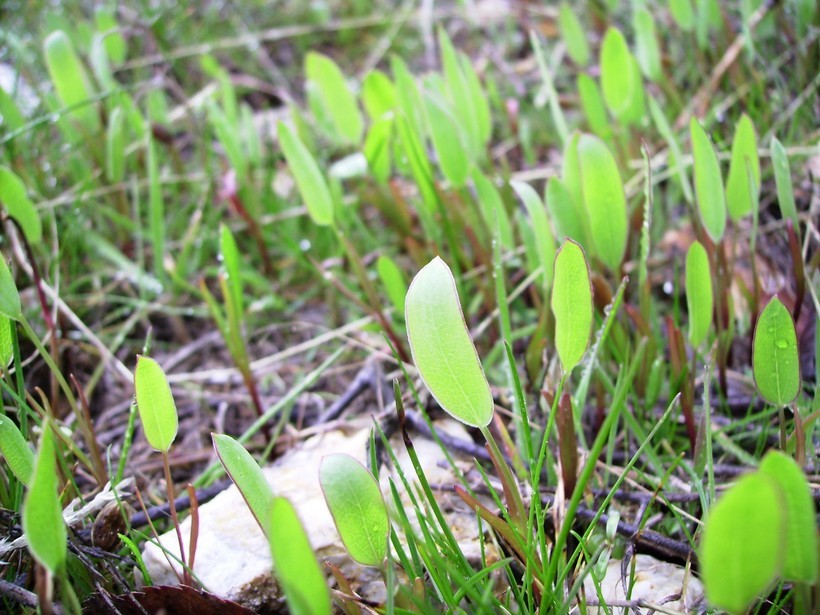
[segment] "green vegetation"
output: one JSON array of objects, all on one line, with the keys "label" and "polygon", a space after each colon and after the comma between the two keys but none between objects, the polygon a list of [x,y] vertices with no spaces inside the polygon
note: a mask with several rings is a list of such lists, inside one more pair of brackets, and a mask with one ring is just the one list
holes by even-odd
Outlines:
[{"label": "green vegetation", "polygon": [[[735,613],[813,613],[820,607],[817,516],[820,427],[820,253],[817,175],[820,11],[814,1],[649,0],[525,3],[493,13],[493,2],[287,2],[275,7],[246,3],[185,8],[151,4],[52,7],[42,2],[3,16],[0,57],[14,78],[0,83],[0,390],[0,528],[0,612],[76,613],[151,583],[139,552],[163,530],[177,533],[179,582],[195,587],[199,499],[227,472],[269,541],[273,571],[291,612],[464,613],[565,613],[597,606],[655,608],[641,598],[605,606],[603,572],[620,553],[653,552],[704,581],[707,609]],[[355,370],[376,355],[389,375],[372,387],[380,404],[364,465],[347,454],[327,455],[316,477],[349,557],[378,572],[386,598],[370,604],[340,569],[317,560],[296,500],[278,496],[259,466],[352,417],[326,414],[356,388]],[[454,485],[432,485],[413,443],[429,431],[453,465]],[[479,555],[466,555],[445,515],[438,486],[481,527]],[[117,529],[104,546],[95,538],[103,513],[72,514],[114,487]],[[435,426],[445,413],[462,424],[474,440],[455,439]],[[167,502],[170,521],[151,516],[149,507]],[[629,587],[635,581],[634,559],[619,567]],[[458,447],[476,458],[471,465],[452,461]],[[185,545],[180,520],[189,513],[191,532]],[[402,470],[396,459],[405,452],[414,470]],[[191,504],[176,506],[183,486]]]}]

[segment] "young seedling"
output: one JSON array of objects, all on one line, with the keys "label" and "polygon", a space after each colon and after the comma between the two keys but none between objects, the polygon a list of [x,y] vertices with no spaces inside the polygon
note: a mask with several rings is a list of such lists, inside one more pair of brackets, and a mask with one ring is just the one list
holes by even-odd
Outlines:
[{"label": "young seedling", "polygon": [[378,484],[373,476],[353,457],[343,454],[332,454],[324,457],[319,468],[319,479],[325,499],[343,543],[354,560],[365,566],[383,567],[387,555],[387,543],[390,526],[386,507]]},{"label": "young seedling", "polygon": [[274,497],[273,492],[259,466],[244,446],[233,438],[225,434],[212,434],[213,444],[220,461],[238,489],[263,532],[267,534],[268,526],[266,522]]},{"label": "young seedling", "polygon": [[290,611],[294,615],[331,615],[331,602],[329,590],[323,573],[315,556],[309,540],[292,504],[284,497],[275,497],[269,511],[267,526],[274,573],[282,588]]},{"label": "young seedling", "polygon": [[154,359],[139,355],[137,359],[134,381],[137,405],[145,436],[150,446],[162,454],[163,465],[171,515],[178,541],[183,569],[183,582],[187,585],[191,584],[190,570],[186,565],[185,551],[175,503],[175,496],[169,461],[168,453],[177,433],[178,427],[178,415],[171,390],[164,372],[159,364]]}]

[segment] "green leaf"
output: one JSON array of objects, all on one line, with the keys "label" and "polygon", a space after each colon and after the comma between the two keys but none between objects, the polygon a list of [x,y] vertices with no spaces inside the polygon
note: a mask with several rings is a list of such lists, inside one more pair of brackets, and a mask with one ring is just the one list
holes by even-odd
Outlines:
[{"label": "green leaf", "polygon": [[633,26],[635,31],[636,57],[643,74],[649,79],[656,82],[660,80],[663,76],[661,57],[655,26],[655,17],[645,8],[637,8],[633,15]]},{"label": "green leaf", "polygon": [[343,74],[335,62],[327,56],[312,51],[307,54],[305,61],[305,70],[307,79],[317,88],[324,107],[338,134],[348,141],[354,143],[358,143],[362,137],[363,125],[361,116],[356,100],[346,82]]},{"label": "green leaf", "polygon": [[327,504],[343,542],[351,557],[360,564],[370,566],[380,566],[385,560],[387,553],[387,543],[390,526],[386,507],[378,484],[370,472],[351,456],[344,454],[333,454],[323,457],[319,471],[319,479]]},{"label": "green leaf", "polygon": [[275,497],[270,510],[267,535],[269,540],[274,573],[280,584],[284,593],[290,613],[294,615],[329,615],[331,611],[331,603],[329,591],[324,575],[315,556],[309,540],[292,504],[284,497]]},{"label": "green leaf", "polygon": [[693,8],[690,0],[669,0],[669,8],[673,18],[680,28],[684,31],[691,31],[695,25],[695,17]]},{"label": "green leaf", "polygon": [[7,316],[0,314],[0,369],[5,369],[11,362],[13,358],[13,344],[12,331],[11,327],[14,326],[11,321]]},{"label": "green leaf", "polygon": [[588,265],[582,247],[570,238],[563,242],[555,258],[553,287],[551,306],[555,319],[555,344],[565,374],[569,374],[582,358],[589,343],[593,319],[592,289]]},{"label": "green leaf", "polygon": [[670,167],[675,168],[680,182],[684,197],[688,203],[692,203],[693,199],[691,187],[686,170],[682,164],[682,153],[677,139],[664,113],[654,97],[650,94],[648,97],[648,104],[650,113],[658,131],[665,140],[670,151]]},{"label": "green leaf", "polygon": [[687,252],[685,277],[686,295],[689,320],[689,341],[693,347],[697,347],[705,340],[711,326],[713,311],[713,296],[711,272],[707,252],[700,242],[694,241]]},{"label": "green leaf", "polygon": [[470,85],[462,70],[462,66],[458,56],[444,28],[439,28],[438,35],[442,66],[446,87],[452,108],[458,111],[458,122],[463,126],[465,134],[465,144],[468,152],[474,155],[479,153],[479,148],[483,145],[479,114],[476,108],[477,102],[473,99]]},{"label": "green leaf", "polygon": [[497,232],[500,245],[506,250],[512,250],[516,248],[512,225],[500,194],[493,181],[486,177],[479,169],[475,169],[472,176],[481,213],[488,228],[494,237]]},{"label": "green leaf", "polygon": [[583,198],[595,253],[602,262],[613,271],[618,271],[626,250],[628,227],[625,192],[616,161],[605,144],[599,138],[589,135],[582,135],[578,143],[578,154],[581,174]]},{"label": "green leaf", "polygon": [[711,239],[716,243],[720,242],[724,234],[726,223],[726,202],[720,165],[713,144],[703,128],[694,117],[690,123],[690,132],[694,162],[694,172],[695,194],[701,221]]},{"label": "green leaf", "polygon": [[50,420],[43,423],[43,433],[29,488],[22,508],[22,527],[29,544],[29,549],[36,560],[54,575],[61,571],[67,559],[67,533],[58,494],[58,475],[56,466],[54,437]]},{"label": "green leaf", "polygon": [[106,178],[112,184],[121,182],[124,176],[125,166],[125,130],[123,112],[122,108],[118,106],[112,112],[109,118],[106,137]]},{"label": "green leaf", "polygon": [[777,297],[773,297],[759,316],[756,324],[753,345],[753,369],[755,381],[760,394],[768,403],[779,406],[783,406],[793,401],[799,392],[801,380],[796,331],[791,314]]},{"label": "green leaf", "polygon": [[408,337],[414,361],[423,381],[442,408],[455,418],[468,425],[476,427],[484,427],[491,421],[494,408],[493,398],[476,351],[464,320],[456,289],[455,281],[449,268],[440,257],[436,257],[419,271],[411,283],[405,302],[405,315]]},{"label": "green leaf", "polygon": [[[13,421],[8,416],[0,415],[0,449],[8,466],[20,482],[29,486],[31,481],[34,464],[34,455],[28,445],[27,441]],[[7,319],[4,324],[8,326]]]},{"label": "green leaf", "polygon": [[0,252],[0,313],[13,321],[19,321],[23,318],[21,306],[20,297],[13,278],[4,256]]},{"label": "green leaf", "polygon": [[376,264],[378,274],[387,294],[388,298],[396,309],[397,313],[403,315],[405,310],[405,298],[407,291],[407,284],[405,280],[404,275],[396,263],[389,257],[385,255],[380,255]]},{"label": "green leaf", "polygon": [[377,70],[372,70],[365,78],[362,84],[362,90],[361,94],[364,107],[371,120],[374,121],[381,119],[384,115],[395,109],[398,103],[396,89],[389,77],[384,72]]},{"label": "green leaf", "polygon": [[[750,118],[744,112],[736,126],[732,147],[730,166],[726,183],[726,198],[729,214],[735,222],[758,206],[758,197],[760,189],[760,165],[757,150],[757,142],[754,127]],[[753,181],[750,182],[749,172],[751,172]]]},{"label": "green leaf", "polygon": [[121,33],[112,8],[103,6],[98,6],[95,10],[95,22],[98,32],[105,34],[105,49],[112,62],[117,65],[122,64],[126,58],[127,50],[125,39]]},{"label": "green leaf", "polygon": [[558,23],[560,32],[570,58],[578,65],[583,67],[589,63],[590,57],[589,47],[587,41],[587,35],[577,16],[568,3],[563,2],[559,8]]},{"label": "green leaf", "polygon": [[363,152],[371,172],[378,182],[385,184],[390,177],[391,167],[391,150],[394,119],[392,116],[384,116],[371,124],[364,143]]},{"label": "green leaf", "polygon": [[138,355],[135,373],[135,385],[136,397],[139,413],[146,439],[154,449],[167,453],[176,436],[178,427],[178,416],[171,390],[164,372],[158,363],[149,357]]},{"label": "green leaf", "polygon": [[240,317],[244,313],[243,302],[242,283],[241,279],[240,268],[241,259],[236,241],[228,226],[224,224],[220,224],[220,252],[224,274],[230,294],[229,300],[233,303],[232,307],[232,311]]},{"label": "green leaf", "polygon": [[274,497],[272,490],[259,466],[243,445],[233,438],[225,434],[212,434],[213,444],[220,461],[228,474],[237,487],[262,530],[266,535],[268,528],[266,522]]},{"label": "green leaf", "polygon": [[755,472],[742,478],[724,494],[710,510],[705,519],[700,551],[701,577],[704,582],[707,599],[711,605],[737,614],[745,612],[755,598],[767,590],[780,572],[784,521],[778,489],[769,477]]},{"label": "green leaf", "polygon": [[777,139],[773,137],[771,143],[770,149],[776,184],[779,205],[782,217],[791,219],[796,233],[799,229],[799,221],[796,209],[790,169],[787,154],[783,146]]},{"label": "green leaf", "polygon": [[519,181],[511,181],[510,185],[525,205],[529,218],[529,228],[533,229],[535,246],[538,258],[538,262],[543,271],[543,289],[549,289],[552,283],[553,269],[555,254],[555,243],[552,231],[547,217],[545,205],[537,193],[529,184]]},{"label": "green leaf", "polygon": [[10,133],[18,130],[26,123],[25,119],[14,100],[4,88],[0,85],[0,125],[7,136]]},{"label": "green leaf", "polygon": [[583,224],[583,217],[586,213],[581,210],[582,203],[576,204],[565,182],[554,176],[549,178],[546,187],[546,203],[555,227],[558,241],[568,237],[573,239],[583,245],[587,245],[586,235]]},{"label": "green leaf", "polygon": [[314,223],[323,226],[329,226],[333,224],[333,200],[325,178],[313,157],[298,137],[287,124],[280,122],[278,128],[280,142],[285,158],[309,213]]},{"label": "green leaf", "polygon": [[68,36],[63,31],[58,30],[47,36],[44,42],[45,59],[48,71],[60,101],[66,107],[78,106],[70,112],[86,129],[89,133],[94,134],[99,131],[100,121],[96,104],[85,104],[94,94],[84,68],[78,57]]},{"label": "green leaf", "polygon": [[225,154],[239,181],[244,183],[248,170],[248,159],[244,152],[240,143],[240,132],[238,122],[235,121],[212,100],[208,100],[206,105],[209,121],[219,142],[223,147]]},{"label": "green leaf", "polygon": [[27,241],[31,244],[38,244],[42,237],[42,225],[36,209],[27,195],[25,186],[21,179],[8,167],[0,165],[0,200],[10,216],[18,223]]},{"label": "green leaf", "polygon": [[600,53],[600,60],[601,82],[604,100],[611,113],[623,123],[628,124],[639,122],[642,113],[643,99],[643,87],[636,62],[629,49],[623,34],[612,25],[607,31],[602,42]]},{"label": "green leaf", "polygon": [[781,545],[781,549],[784,555],[783,567],[781,575],[785,580],[806,582],[814,585],[818,579],[818,540],[816,531],[815,510],[810,486],[803,471],[795,461],[783,452],[771,450],[765,456],[759,467],[759,471],[767,476],[777,484],[781,492],[779,500],[781,508],[785,514],[785,538]]},{"label": "green leaf", "polygon": [[585,73],[580,73],[577,78],[577,86],[582,108],[586,117],[590,130],[601,138],[607,138],[611,135],[612,131],[610,123],[604,103],[598,86],[594,79]]},{"label": "green leaf", "polygon": [[470,163],[459,127],[459,120],[445,107],[445,102],[433,93],[428,91],[424,97],[425,108],[431,137],[442,173],[453,187],[462,187],[466,181],[469,173]]},{"label": "green leaf", "polygon": [[[492,118],[488,99],[485,93],[478,75],[473,67],[471,58],[465,54],[461,53],[458,54],[465,82],[469,93],[469,97],[473,107],[477,125],[477,136],[481,146],[486,147],[492,134]],[[476,157],[481,158],[480,154],[476,151]]]}]

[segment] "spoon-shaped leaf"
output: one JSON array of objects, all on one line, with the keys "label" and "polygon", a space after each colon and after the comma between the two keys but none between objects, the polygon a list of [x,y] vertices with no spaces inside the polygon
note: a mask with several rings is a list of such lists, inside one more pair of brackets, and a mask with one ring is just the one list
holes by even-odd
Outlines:
[{"label": "spoon-shaped leaf", "polygon": [[274,496],[271,488],[259,466],[243,445],[233,438],[225,434],[212,434],[213,444],[221,463],[242,495],[260,526],[263,532],[267,532],[266,520],[272,504]]},{"label": "spoon-shaped leaf", "polygon": [[269,540],[274,572],[283,590],[290,612],[295,615],[329,615],[331,611],[330,595],[326,581],[304,529],[291,503],[283,497],[275,497],[270,512],[267,532]]},{"label": "spoon-shaped leaf", "polygon": [[158,363],[149,357],[138,356],[135,374],[135,387],[137,404],[146,439],[153,448],[162,452],[168,452],[176,436],[178,427],[178,416],[171,390],[164,372]]},{"label": "spoon-shaped leaf", "polygon": [[74,49],[72,42],[65,32],[58,30],[48,35],[44,42],[45,59],[48,71],[60,101],[66,107],[77,106],[72,111],[72,115],[82,123],[89,132],[96,133],[99,127],[100,121],[96,104],[84,104],[92,97],[93,93],[84,68]]},{"label": "spoon-shaped leaf", "polygon": [[771,450],[767,453],[760,465],[759,471],[774,480],[781,489],[781,506],[785,513],[785,537],[782,547],[784,554],[783,570],[781,575],[785,580],[816,583],[818,571],[818,556],[815,511],[811,489],[803,471],[792,458],[780,451]]},{"label": "spoon-shaped leaf", "polygon": [[569,239],[564,241],[556,256],[551,307],[555,317],[555,342],[563,370],[567,374],[578,364],[587,348],[591,332],[593,316],[592,290],[587,262],[581,245]]},{"label": "spoon-shaped leaf", "polygon": [[581,174],[583,197],[593,245],[598,258],[613,271],[617,271],[623,259],[626,247],[628,227],[625,195],[621,178],[614,158],[603,141],[591,135],[581,135],[578,144],[578,152]]},{"label": "spoon-shaped leaf", "polygon": [[331,58],[316,52],[308,52],[305,61],[305,70],[308,81],[317,88],[323,104],[332,121],[336,132],[349,142],[358,143],[361,137],[363,129],[363,124],[356,100],[346,82],[344,76],[338,66]]},{"label": "spoon-shaped leaf", "polygon": [[701,221],[712,240],[716,243],[722,239],[726,224],[726,203],[723,182],[719,162],[712,142],[698,121],[693,118],[690,123],[690,132],[694,162],[694,172],[695,194]]},{"label": "spoon-shaped leaf", "polygon": [[430,134],[438,159],[443,174],[454,187],[462,187],[467,179],[471,162],[467,156],[467,150],[464,145],[458,120],[447,107],[446,101],[432,92],[426,92],[424,98],[426,115],[430,129]]},{"label": "spoon-shaped leaf", "polygon": [[705,520],[700,551],[701,575],[705,585],[707,599],[711,605],[737,614],[745,612],[753,600],[770,586],[780,571],[784,521],[778,488],[770,478],[759,472],[744,477],[726,492],[710,510]]},{"label": "spoon-shaped leaf", "polygon": [[710,266],[706,250],[700,242],[694,241],[687,252],[685,277],[686,293],[689,321],[689,339],[692,346],[697,347],[705,340],[712,322],[713,304],[713,295]]},{"label": "spoon-shaped leaf", "polygon": [[54,575],[64,566],[67,556],[67,535],[58,494],[58,477],[56,465],[54,438],[50,422],[46,421],[43,425],[43,432],[30,486],[25,498],[22,513],[22,522],[23,530],[29,544],[29,549],[37,561]]},{"label": "spoon-shaped leaf", "polygon": [[326,180],[313,157],[309,151],[289,126],[280,121],[278,129],[280,142],[285,158],[312,220],[319,225],[328,226],[333,224],[333,201]]},{"label": "spoon-shaped leaf", "polygon": [[798,395],[801,379],[796,332],[791,314],[777,297],[773,297],[766,306],[758,318],[756,325],[753,346],[753,371],[756,384],[761,396],[770,404],[782,406],[791,402]]},{"label": "spoon-shaped leaf", "polygon": [[42,237],[42,225],[36,209],[26,193],[25,186],[18,176],[10,169],[4,166],[0,166],[0,200],[10,216],[16,220],[23,232],[27,241],[31,244],[39,243]]},{"label": "spoon-shaped leaf", "polygon": [[20,482],[26,485],[30,484],[34,463],[34,456],[24,437],[18,428],[8,416],[0,416],[0,451],[9,467]]},{"label": "spoon-shaped leaf", "polygon": [[690,0],[669,0],[669,8],[673,18],[680,28],[685,31],[691,31],[695,25],[695,14]]},{"label": "spoon-shaped leaf", "polygon": [[795,231],[799,230],[799,221],[796,208],[789,164],[788,157],[784,147],[776,138],[772,138],[770,149],[776,184],[779,205],[782,217],[792,219]]},{"label": "spoon-shaped leaf", "polygon": [[625,38],[619,30],[613,26],[608,29],[601,44],[600,57],[601,85],[605,102],[611,113],[621,121],[628,124],[639,121],[643,110],[643,86],[641,82],[640,71],[636,61],[630,51]]},{"label": "spoon-shaped leaf", "polygon": [[491,392],[476,351],[466,326],[459,301],[454,278],[449,268],[439,256],[419,271],[411,283],[405,301],[405,317],[409,342],[414,361],[421,377],[433,396],[443,409],[457,419],[470,426],[485,427],[491,420],[494,406]]},{"label": "spoon-shaped leaf", "polygon": [[327,504],[343,542],[351,557],[361,564],[371,566],[381,566],[387,554],[387,543],[389,531],[389,523],[387,511],[379,486],[373,476],[354,458],[345,454],[332,454],[324,457],[319,468],[319,479]]},{"label": "spoon-shaped leaf", "polygon": [[[737,221],[743,216],[751,212],[752,208],[758,206],[757,200],[760,187],[760,165],[757,150],[757,141],[754,127],[750,118],[744,112],[737,124],[732,145],[731,160],[726,185],[726,200],[729,213],[733,220]],[[750,186],[749,171],[751,170],[753,181]]]},{"label": "spoon-shaped leaf", "polygon": [[559,10],[558,21],[561,36],[567,48],[567,51],[570,57],[577,65],[582,67],[588,65],[590,58],[590,53],[587,39],[587,35],[577,16],[568,3],[562,2]]},{"label": "spoon-shaped leaf", "polygon": [[396,89],[393,83],[385,73],[379,70],[373,70],[363,79],[361,95],[363,104],[366,111],[371,120],[375,121],[382,118],[385,114],[396,108],[397,104],[397,98]]},{"label": "spoon-shaped leaf", "polygon": [[522,200],[529,216],[529,224],[533,231],[538,260],[543,270],[544,289],[549,289],[552,283],[553,267],[555,252],[555,242],[546,212],[545,206],[538,194],[529,184],[515,180],[510,182],[511,186]]},{"label": "spoon-shaped leaf", "polygon": [[15,283],[4,256],[0,252],[0,313],[10,319],[19,322],[22,318],[22,309],[19,294]]}]

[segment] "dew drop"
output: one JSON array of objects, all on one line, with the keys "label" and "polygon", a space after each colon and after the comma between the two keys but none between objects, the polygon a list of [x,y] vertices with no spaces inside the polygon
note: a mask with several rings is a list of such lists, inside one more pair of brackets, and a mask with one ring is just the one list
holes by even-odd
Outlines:
[{"label": "dew drop", "polygon": [[781,349],[785,349],[788,348],[788,343],[786,340],[782,339],[778,339],[776,342],[777,347]]}]

